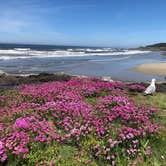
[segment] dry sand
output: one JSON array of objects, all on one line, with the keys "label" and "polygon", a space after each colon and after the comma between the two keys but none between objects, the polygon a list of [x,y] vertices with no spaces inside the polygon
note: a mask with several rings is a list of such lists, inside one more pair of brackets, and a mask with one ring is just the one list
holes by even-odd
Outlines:
[{"label": "dry sand", "polygon": [[139,72],[146,74],[150,74],[154,75],[152,74],[157,75],[166,76],[166,62],[162,63],[152,63],[142,64],[133,68],[134,71]]}]

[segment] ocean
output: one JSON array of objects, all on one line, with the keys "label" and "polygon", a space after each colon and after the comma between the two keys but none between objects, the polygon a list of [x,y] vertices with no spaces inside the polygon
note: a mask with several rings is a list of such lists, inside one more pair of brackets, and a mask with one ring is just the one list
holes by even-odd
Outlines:
[{"label": "ocean", "polygon": [[147,75],[135,72],[130,69],[142,63],[165,62],[166,60],[166,56],[159,52],[155,52],[136,50],[132,50],[116,48],[90,47],[66,46],[37,45],[6,44],[0,44],[0,70],[10,74],[35,74],[43,72],[54,73],[59,72],[63,72],[69,74],[77,75],[96,76],[110,76],[114,79],[124,81],[150,81],[153,77],[161,81],[165,80],[164,76],[151,75]]}]

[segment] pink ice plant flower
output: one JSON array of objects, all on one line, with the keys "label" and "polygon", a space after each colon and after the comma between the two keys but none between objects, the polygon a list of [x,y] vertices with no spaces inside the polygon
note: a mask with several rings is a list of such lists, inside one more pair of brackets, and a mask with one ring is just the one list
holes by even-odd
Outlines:
[{"label": "pink ice plant flower", "polygon": [[[33,143],[44,143],[49,144],[53,141],[63,144],[64,143],[73,143],[81,148],[82,143],[92,137],[95,138],[96,144],[89,144],[88,147],[89,153],[96,158],[101,158],[110,164],[115,165],[116,158],[115,151],[118,146],[125,150],[126,154],[130,157],[135,154],[139,155],[139,141],[144,137],[151,135],[159,130],[160,126],[151,120],[151,116],[156,112],[156,108],[150,108],[138,107],[136,103],[125,95],[125,88],[137,89],[142,90],[143,86],[134,85],[129,87],[125,84],[121,82],[104,82],[99,79],[89,78],[74,78],[66,82],[59,82],[57,81],[35,85],[26,85],[19,87],[17,96],[14,100],[11,96],[0,96],[0,101],[6,104],[0,108],[0,159],[2,163],[7,159],[8,155],[20,155],[25,159],[30,150],[29,146]],[[95,102],[91,104],[86,101],[86,99],[91,99],[95,96]],[[146,150],[147,156],[152,153],[149,145]],[[3,121],[4,116],[7,116],[9,120]],[[100,97],[103,92],[104,96]]]}]

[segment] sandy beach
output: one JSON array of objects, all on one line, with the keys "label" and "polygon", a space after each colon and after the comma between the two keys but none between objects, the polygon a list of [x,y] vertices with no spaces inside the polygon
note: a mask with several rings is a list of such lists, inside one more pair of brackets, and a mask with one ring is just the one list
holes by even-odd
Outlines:
[{"label": "sandy beach", "polygon": [[162,76],[166,76],[166,64],[165,62],[163,63],[152,63],[142,64],[138,66],[133,68],[134,71],[139,72],[146,74],[158,75]]}]

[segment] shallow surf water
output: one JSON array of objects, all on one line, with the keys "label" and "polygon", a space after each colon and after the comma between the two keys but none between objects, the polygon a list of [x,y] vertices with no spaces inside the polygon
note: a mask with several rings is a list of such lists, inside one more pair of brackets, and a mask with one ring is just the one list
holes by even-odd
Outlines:
[{"label": "shallow surf water", "polygon": [[146,75],[132,71],[131,68],[143,63],[162,62],[166,61],[166,56],[161,54],[158,52],[150,52],[135,50],[128,50],[108,48],[97,48],[65,47],[62,48],[57,46],[49,48],[48,47],[44,48],[41,46],[37,48],[25,47],[25,46],[20,48],[20,46],[16,47],[16,49],[13,45],[13,48],[10,47],[6,48],[0,48],[0,70],[4,70],[2,71],[13,74],[29,74],[45,72],[53,73],[58,72],[64,72],[70,74],[78,75],[97,76],[111,76],[113,79],[125,81],[147,81],[154,77],[158,80],[162,81],[165,80],[164,76],[150,75]]}]

